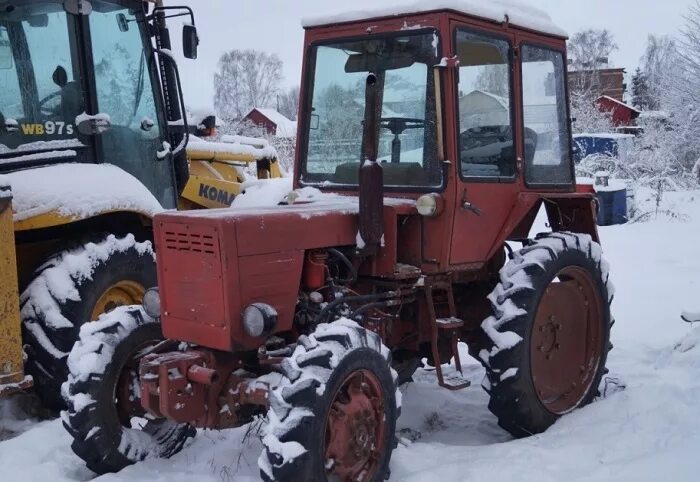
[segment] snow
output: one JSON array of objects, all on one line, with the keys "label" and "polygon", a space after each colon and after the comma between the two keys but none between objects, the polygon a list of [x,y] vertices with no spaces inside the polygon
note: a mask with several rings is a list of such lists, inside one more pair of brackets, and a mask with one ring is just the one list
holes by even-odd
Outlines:
[{"label": "snow", "polygon": [[[487,408],[488,396],[479,386],[485,372],[478,362],[471,360],[462,345],[462,362],[473,387],[456,393],[438,388],[433,369],[419,369],[414,382],[403,389],[402,415],[397,424],[401,443],[392,456],[390,481],[429,482],[435,481],[495,481],[656,482],[660,481],[695,482],[700,471],[700,418],[697,413],[700,397],[700,329],[680,320],[682,309],[699,312],[700,265],[694,233],[700,232],[700,191],[675,193],[667,191],[662,209],[675,209],[685,221],[658,216],[648,222],[600,228],[605,258],[611,263],[611,276],[617,288],[612,310],[617,320],[612,332],[614,347],[607,362],[611,371],[603,385],[606,397],[561,419],[547,433],[515,441],[499,427]],[[167,460],[148,460],[119,472],[94,479],[100,482],[136,481],[183,482],[259,481],[257,461],[262,447],[259,423],[241,428],[221,431],[200,430],[197,437],[181,453]],[[0,428],[14,426],[21,434],[0,443],[0,464],[3,480],[72,482],[89,480],[95,477],[70,450],[71,439],[58,420],[44,422],[30,421],[0,408]],[[649,207],[645,197],[653,194],[642,192],[639,198],[643,209]],[[545,219],[539,216],[537,224],[543,231]]]},{"label": "snow", "polygon": [[61,139],[63,140],[39,141],[23,144],[14,149],[11,149],[4,145],[0,144],[0,154],[4,154],[17,152],[18,153],[30,151],[53,151],[61,149],[71,149],[84,148],[86,147],[79,139]]},{"label": "snow", "polygon": [[63,164],[15,172],[6,175],[12,188],[14,198],[13,202],[14,220],[20,221],[51,212],[56,212],[62,216],[76,218],[87,218],[104,212],[120,210],[138,212],[151,216],[163,209],[157,200],[139,180],[118,167],[107,164],[89,164],[67,163]]},{"label": "snow", "polygon": [[75,124],[79,125],[84,122],[91,121],[97,122],[98,124],[103,126],[111,124],[111,118],[108,114],[104,113],[100,113],[93,115],[88,114],[84,112],[75,117]]},{"label": "snow", "polygon": [[477,0],[395,0],[390,7],[383,4],[372,9],[368,9],[339,14],[337,7],[329,8],[330,13],[306,18],[302,20],[302,25],[306,28],[376,18],[418,13],[445,9],[454,10],[500,23],[508,19],[514,25],[560,37],[568,37],[567,32],[553,23],[552,19],[547,13],[516,0],[492,0],[488,2]]},{"label": "snow", "polygon": [[584,138],[593,138],[612,139],[616,140],[625,139],[634,139],[637,137],[631,134],[611,133],[581,133],[573,135],[573,139]]},{"label": "snow", "polygon": [[252,157],[256,160],[273,159],[277,157],[277,151],[268,143],[262,144],[259,139],[255,139],[239,136],[224,136],[224,142],[214,142],[204,141],[194,136],[190,136],[190,140],[187,147],[188,153],[196,151],[207,153],[222,154],[231,155],[233,162],[237,156]]},{"label": "snow", "polygon": [[[91,278],[97,265],[104,262],[114,253],[126,251],[133,248],[141,255],[154,255],[150,242],[137,243],[132,234],[118,240],[113,234],[100,243],[89,243],[64,254],[59,258],[51,260],[43,266],[41,274],[31,282],[21,296],[21,313],[23,319],[36,319],[35,313],[43,313],[47,323],[57,329],[74,327],[72,321],[65,318],[57,302],[80,301],[80,296],[75,284]],[[57,349],[37,323],[26,323],[24,327],[31,332],[46,350],[59,360],[68,355]]]},{"label": "snow", "polygon": [[0,165],[5,164],[10,164],[31,162],[45,160],[71,159],[77,157],[77,152],[73,150],[63,150],[59,151],[49,151],[12,157],[3,159],[0,159]]}]

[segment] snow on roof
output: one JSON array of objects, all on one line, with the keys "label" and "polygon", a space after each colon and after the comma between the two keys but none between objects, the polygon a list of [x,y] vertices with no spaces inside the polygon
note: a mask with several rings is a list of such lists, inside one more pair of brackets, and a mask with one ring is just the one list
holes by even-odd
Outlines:
[{"label": "snow on roof", "polygon": [[631,134],[615,133],[581,133],[573,135],[574,139],[581,138],[586,138],[586,137],[590,138],[611,139],[634,139],[635,135]]},{"label": "snow on roof", "polygon": [[612,102],[625,107],[635,112],[640,113],[640,111],[634,107],[607,95],[602,95],[604,96],[600,96],[597,100],[605,99]]},{"label": "snow on roof", "polygon": [[84,219],[108,211],[123,210],[152,215],[163,210],[162,206],[145,186],[136,178],[118,167],[107,164],[89,164],[67,163],[58,165],[13,172],[4,176],[12,187],[14,217],[15,221],[21,221],[38,215],[56,212],[63,216]]},{"label": "snow on roof", "polygon": [[494,100],[502,107],[507,110],[509,107],[509,101],[507,98],[493,94],[489,92],[477,89],[462,97],[462,99],[478,95],[481,95]]},{"label": "snow on roof", "polygon": [[336,11],[325,15],[314,16],[303,19],[302,24],[305,28],[375,18],[396,16],[431,11],[448,9],[500,23],[508,19],[510,23],[527,29],[561,37],[568,37],[567,32],[553,23],[550,16],[545,12],[515,0],[447,0],[396,0],[395,5],[385,6],[377,2],[378,6],[374,8],[345,13],[337,13],[337,7],[332,8]]},{"label": "snow on roof", "polygon": [[291,120],[276,110],[268,108],[255,108],[250,111],[256,110],[267,118],[276,125],[276,137],[283,138],[288,138],[295,137],[297,133],[297,122]]}]

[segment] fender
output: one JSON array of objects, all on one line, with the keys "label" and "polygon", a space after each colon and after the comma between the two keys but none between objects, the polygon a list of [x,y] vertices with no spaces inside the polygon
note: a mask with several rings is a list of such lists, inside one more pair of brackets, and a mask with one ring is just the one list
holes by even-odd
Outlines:
[{"label": "fender", "polygon": [[128,212],[151,218],[157,213],[163,211],[163,207],[147,188],[135,177],[118,167],[110,164],[89,164],[67,163],[18,171],[4,175],[11,186],[13,194],[13,215],[15,232],[20,232],[60,226],[111,213]]},{"label": "fender", "polygon": [[517,240],[527,238],[540,208],[544,204],[550,226],[554,232],[561,231],[590,234],[594,241],[600,242],[596,220],[596,200],[594,192],[586,186],[579,186],[576,193],[540,193],[528,192],[520,193],[514,207],[500,232],[496,242],[490,251],[488,259],[492,259],[502,247],[507,240]]}]

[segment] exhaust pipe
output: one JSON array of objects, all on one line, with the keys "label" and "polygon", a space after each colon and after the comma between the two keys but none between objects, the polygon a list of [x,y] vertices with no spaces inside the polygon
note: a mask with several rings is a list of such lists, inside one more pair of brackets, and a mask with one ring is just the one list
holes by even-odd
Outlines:
[{"label": "exhaust pipe", "polygon": [[383,219],[383,169],[377,161],[378,153],[378,141],[379,123],[381,108],[379,104],[378,81],[377,75],[370,72],[366,79],[365,102],[365,109],[361,163],[359,170],[359,237],[358,242],[361,253],[366,256],[376,255],[379,250],[384,232]]}]

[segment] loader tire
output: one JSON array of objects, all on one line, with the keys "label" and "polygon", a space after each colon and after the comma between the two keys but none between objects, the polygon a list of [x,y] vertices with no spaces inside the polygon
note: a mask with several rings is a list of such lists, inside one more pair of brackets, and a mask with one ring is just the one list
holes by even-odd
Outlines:
[{"label": "loader tire", "polygon": [[517,438],[544,432],[562,415],[592,402],[597,395],[602,376],[606,373],[606,361],[610,348],[610,329],[614,322],[610,310],[614,289],[609,279],[609,267],[602,257],[602,249],[589,235],[560,232],[543,235],[514,255],[513,259],[500,271],[500,283],[488,297],[494,313],[481,324],[482,338],[488,342],[478,356],[486,370],[483,386],[490,395],[489,409],[498,419],[499,425]]},{"label": "loader tire", "polygon": [[115,472],[146,458],[169,457],[179,452],[189,438],[194,436],[195,430],[189,425],[151,417],[146,415],[140,404],[140,389],[138,373],[138,358],[150,347],[154,346],[163,339],[159,323],[147,315],[140,306],[120,307],[101,317],[98,321],[82,326],[80,337],[68,359],[69,375],[63,386],[63,393],[69,408],[62,413],[63,425],[73,438],[71,446],[75,454],[85,461],[88,468],[98,474]]},{"label": "loader tire", "polygon": [[103,312],[112,310],[118,306],[140,304],[145,290],[156,285],[155,259],[150,242],[137,243],[132,234],[120,239],[110,235],[97,242],[89,242],[75,248],[63,251],[53,256],[38,269],[33,280],[21,296],[21,307],[24,341],[28,355],[26,371],[34,377],[36,391],[46,408],[58,411],[66,407],[61,394],[61,384],[66,380],[68,373],[66,361],[83,325],[94,320]]},{"label": "loader tire", "polygon": [[348,320],[339,320],[330,324],[319,325],[311,336],[302,336],[293,354],[281,364],[283,382],[271,392],[271,407],[268,413],[268,425],[263,439],[264,449],[258,462],[263,480],[276,482],[342,480],[381,482],[388,477],[391,454],[396,445],[395,427],[400,411],[400,396],[396,372],[390,367],[391,355],[379,336]]}]

